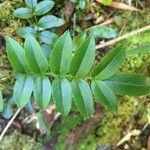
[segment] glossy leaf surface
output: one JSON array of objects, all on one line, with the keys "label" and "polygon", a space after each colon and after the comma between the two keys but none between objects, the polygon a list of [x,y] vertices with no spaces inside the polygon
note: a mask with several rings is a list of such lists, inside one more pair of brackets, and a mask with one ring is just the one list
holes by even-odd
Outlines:
[{"label": "glossy leaf surface", "polygon": [[13,97],[14,100],[17,105],[18,108],[22,109],[30,100],[33,89],[34,84],[33,80],[31,76],[23,75],[24,74],[19,74],[17,77],[16,81],[14,86]]},{"label": "glossy leaf surface", "polygon": [[68,114],[71,108],[72,96],[72,91],[71,86],[68,80],[63,78],[56,78],[53,82],[52,87],[52,91],[53,99],[56,104],[57,110],[65,116]]},{"label": "glossy leaf surface", "polygon": [[113,91],[118,94],[122,95],[126,95],[137,96],[144,95],[150,92],[150,78],[145,77],[145,76],[134,74],[130,74],[124,73],[126,74],[120,73],[122,74],[116,74],[110,78],[105,81],[105,82],[112,90]]},{"label": "glossy leaf surface", "polygon": [[91,117],[92,113],[93,115],[93,100],[91,90],[88,84],[85,80],[73,80],[72,82],[73,98],[74,101],[77,107],[81,113],[83,115],[88,118]]},{"label": "glossy leaf surface", "polygon": [[101,81],[93,81],[91,85],[92,91],[96,98],[101,104],[102,105],[108,110],[114,112],[116,112],[118,107],[117,99],[115,95],[108,85],[105,82]]},{"label": "glossy leaf surface", "polygon": [[39,44],[32,35],[28,35],[26,38],[24,46],[26,54],[27,61],[29,65],[29,67],[31,70],[32,71],[37,73],[41,73],[47,71],[48,67],[48,61],[41,49],[40,45]]},{"label": "glossy leaf surface", "polygon": [[70,72],[73,76],[82,77],[83,77],[89,73],[93,65],[95,57],[95,42],[93,37],[88,37],[80,46],[78,50],[75,53],[72,60],[70,68]]}]

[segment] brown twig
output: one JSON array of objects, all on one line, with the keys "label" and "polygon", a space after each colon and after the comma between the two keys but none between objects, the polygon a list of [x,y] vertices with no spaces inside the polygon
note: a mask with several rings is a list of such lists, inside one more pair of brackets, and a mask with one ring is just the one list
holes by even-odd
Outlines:
[{"label": "brown twig", "polygon": [[96,49],[99,49],[107,46],[112,45],[118,42],[128,38],[137,34],[144,32],[148,30],[150,30],[150,25],[148,25],[146,26],[141,28],[133,31],[124,35],[114,39],[107,42],[105,42],[101,44],[96,46]]},{"label": "brown twig", "polygon": [[[109,7],[113,7],[113,8],[126,10],[133,11],[139,11],[139,9],[138,9],[133,6],[131,6],[121,2],[116,2],[112,1],[112,2],[109,6]],[[96,0],[98,3],[103,4],[103,1],[101,0]]]}]

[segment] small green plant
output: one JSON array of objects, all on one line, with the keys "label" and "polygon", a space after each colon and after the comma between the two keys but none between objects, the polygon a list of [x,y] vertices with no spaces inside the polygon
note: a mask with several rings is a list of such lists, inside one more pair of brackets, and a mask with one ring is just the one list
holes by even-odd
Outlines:
[{"label": "small green plant", "polygon": [[88,2],[88,0],[73,0],[73,2],[77,4],[77,8],[80,8],[82,11],[86,6],[86,5]]},{"label": "small green plant", "polygon": [[[25,0],[26,4],[26,7],[19,8],[14,11],[14,16],[21,19],[26,19],[29,23],[30,25],[26,27],[21,27],[17,32],[20,37],[25,38],[27,34],[31,34],[39,41],[43,51],[46,56],[48,56],[54,44],[58,38],[58,37],[52,30],[52,28],[54,32],[54,28],[58,27],[63,25],[65,21],[64,20],[52,15],[46,15],[54,6],[54,2],[51,0],[46,0],[40,1],[38,4],[37,0]],[[43,16],[40,18],[38,17]]]},{"label": "small green plant", "polygon": [[94,37],[90,35],[87,38],[85,33],[83,33],[78,36],[72,41],[69,31],[66,31],[56,42],[49,58],[45,57],[37,40],[30,34],[27,35],[25,40],[24,47],[23,47],[16,41],[9,37],[6,38],[8,58],[12,66],[17,72],[16,81],[13,90],[13,98],[18,108],[22,109],[28,104],[31,99],[32,93],[38,105],[41,110],[45,110],[50,103],[56,104],[57,111],[61,112],[61,114],[65,116],[70,112],[71,108],[72,102],[74,102],[78,111],[86,118],[90,118],[94,111],[93,104],[94,106],[93,97],[98,101],[108,110],[112,112],[117,112],[118,106],[116,94],[123,95],[129,95],[138,96],[146,94],[150,92],[150,83],[149,78],[141,75],[124,73],[119,73],[118,70],[121,65],[125,59],[126,53],[124,46],[118,46],[112,50],[96,65],[94,65],[95,59],[95,41]]}]

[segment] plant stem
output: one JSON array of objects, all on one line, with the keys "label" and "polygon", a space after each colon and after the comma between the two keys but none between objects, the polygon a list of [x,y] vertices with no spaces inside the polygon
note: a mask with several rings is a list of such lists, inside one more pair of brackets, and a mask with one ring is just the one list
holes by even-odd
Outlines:
[{"label": "plant stem", "polygon": [[150,25],[148,25],[146,26],[141,28],[133,31],[124,35],[114,39],[107,42],[105,42],[101,44],[96,46],[96,49],[99,49],[107,46],[112,45],[118,42],[128,38],[137,34],[141,33],[145,31],[150,30]]},{"label": "plant stem", "polygon": [[8,129],[11,125],[21,110],[22,109],[18,109],[16,112],[7,125],[4,129],[0,136],[0,143],[3,137],[7,131]]}]

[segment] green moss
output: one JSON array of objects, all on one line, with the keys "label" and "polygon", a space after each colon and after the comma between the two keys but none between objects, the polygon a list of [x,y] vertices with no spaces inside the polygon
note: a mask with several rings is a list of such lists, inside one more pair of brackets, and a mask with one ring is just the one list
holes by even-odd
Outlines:
[{"label": "green moss", "polygon": [[63,150],[64,148],[64,141],[65,141],[67,137],[69,132],[73,129],[80,123],[84,120],[83,119],[80,115],[76,115],[75,113],[75,115],[64,117],[66,118],[63,118],[62,122],[59,127],[59,131],[60,135],[58,138],[58,141],[56,145],[56,150]]},{"label": "green moss", "polygon": [[146,103],[148,101],[148,97],[145,96],[141,97],[138,98],[125,96],[120,99],[119,109],[117,114],[115,115],[114,115],[111,113],[107,112],[100,123],[100,126],[98,130],[97,129],[97,134],[98,138],[96,138],[97,143],[103,144],[107,144],[110,143],[114,145],[117,143],[123,133],[124,133],[128,130],[130,130],[134,128],[136,128],[135,120],[134,116],[138,114],[139,115],[141,119],[141,123],[144,124],[147,122],[146,117],[147,110],[146,109],[144,103]]},{"label": "green moss", "polygon": [[0,18],[1,22],[0,23],[0,27],[1,29],[0,34],[4,36],[7,35],[11,35],[11,36],[15,34],[16,34],[16,30],[21,26],[20,20],[19,22],[18,19],[15,19],[12,14],[15,8],[14,7],[20,6],[22,4],[22,0],[12,0],[14,1],[8,0],[4,0],[6,1],[2,1],[0,5]]},{"label": "green moss", "polygon": [[12,134],[11,132],[11,135],[5,136],[2,142],[1,141],[0,149],[3,150],[9,150],[7,149],[16,150],[33,150],[33,149],[37,150],[41,149],[41,144],[36,142],[34,139],[26,135],[24,135],[16,131],[15,130]]},{"label": "green moss", "polygon": [[80,144],[79,142],[78,150],[95,150],[97,146],[97,144],[95,140],[95,135],[91,133],[91,134],[86,137],[85,139],[81,140]]},{"label": "green moss", "polygon": [[[149,76],[150,74],[149,70],[148,69],[150,66],[150,53],[146,52],[148,53],[143,53],[130,55],[127,57],[123,65],[120,70],[123,72],[134,72],[142,74]],[[136,47],[143,45],[147,43],[150,43],[150,32],[148,32],[150,31],[146,32],[138,36],[135,36],[123,42],[124,43],[129,46],[126,47],[127,52],[129,49],[129,51],[135,48]],[[141,50],[142,52],[142,49]]]}]

